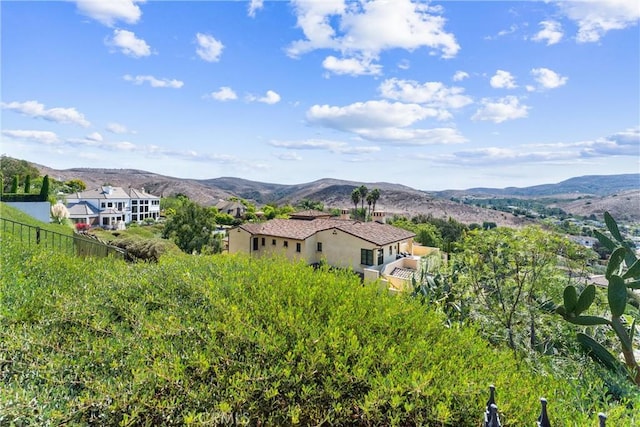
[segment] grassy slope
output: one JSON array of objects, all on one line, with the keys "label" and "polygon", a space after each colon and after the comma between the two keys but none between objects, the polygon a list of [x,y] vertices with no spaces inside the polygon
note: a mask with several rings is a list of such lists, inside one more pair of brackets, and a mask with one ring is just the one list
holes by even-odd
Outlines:
[{"label": "grassy slope", "polygon": [[229,256],[168,256],[156,264],[129,264],[111,259],[75,259],[39,248],[25,249],[4,233],[0,287],[0,424],[21,420],[39,423],[159,425],[218,422],[231,415],[268,425],[309,424],[412,424],[458,426],[479,425],[489,383],[496,383],[504,426],[532,425],[538,413],[538,397],[547,396],[553,425],[596,425],[595,411],[608,411],[611,425],[631,425],[637,421],[621,406],[608,406],[597,398],[601,384],[594,383],[591,394],[553,376],[533,373],[524,363],[517,364],[510,353],[492,349],[470,329],[445,328],[440,317],[412,300],[380,294],[375,287],[363,286],[351,275],[317,271],[283,261]]}]

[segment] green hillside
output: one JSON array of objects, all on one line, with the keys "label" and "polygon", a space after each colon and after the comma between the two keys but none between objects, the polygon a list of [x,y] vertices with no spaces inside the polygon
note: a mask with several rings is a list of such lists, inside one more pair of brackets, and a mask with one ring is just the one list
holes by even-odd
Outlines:
[{"label": "green hillside", "polygon": [[130,264],[117,260],[68,257],[42,248],[26,248],[4,231],[2,238],[0,294],[0,425],[217,425],[227,423],[273,425],[406,425],[469,426],[480,425],[489,383],[498,386],[498,402],[505,426],[533,425],[539,412],[538,398],[547,396],[553,426],[597,425],[597,411],[607,412],[611,425],[630,425],[638,421],[632,410],[605,397],[602,382],[585,374],[581,381],[570,381],[514,358],[513,353],[492,348],[470,327],[446,327],[442,317],[409,297],[393,297],[373,286],[364,286],[351,274],[318,270],[280,260],[230,256],[165,256],[157,263]]}]

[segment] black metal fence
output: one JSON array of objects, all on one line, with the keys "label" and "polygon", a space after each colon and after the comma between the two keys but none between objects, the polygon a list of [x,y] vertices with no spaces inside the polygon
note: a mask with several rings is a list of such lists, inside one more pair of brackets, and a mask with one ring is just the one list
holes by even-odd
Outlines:
[{"label": "black metal fence", "polygon": [[[487,402],[486,408],[484,416],[484,420],[482,427],[502,427],[498,411],[498,407],[495,400],[495,385],[490,385],[490,396]],[[541,407],[541,412],[536,422],[536,427],[552,427],[547,412],[547,401],[544,397],[540,399]],[[606,427],[606,415],[602,413],[598,413],[599,421],[599,427]]]},{"label": "black metal fence", "polygon": [[9,232],[16,237],[21,243],[29,245],[39,245],[72,255],[88,257],[105,257],[112,256],[118,258],[126,259],[126,250],[115,246],[109,245],[89,237],[78,234],[68,235],[4,218],[0,218],[0,228],[3,233]]}]

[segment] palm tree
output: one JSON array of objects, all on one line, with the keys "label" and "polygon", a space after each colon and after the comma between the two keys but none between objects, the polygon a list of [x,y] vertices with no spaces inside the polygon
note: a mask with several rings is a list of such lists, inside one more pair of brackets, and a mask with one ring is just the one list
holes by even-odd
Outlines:
[{"label": "palm tree", "polygon": [[374,188],[371,192],[370,194],[372,199],[373,209],[374,213],[375,212],[376,204],[380,197],[380,191],[378,188]]},{"label": "palm tree", "polygon": [[[367,187],[363,185],[361,185],[358,189],[358,190],[360,194],[360,198],[362,206],[361,206],[363,213],[364,211],[364,205],[368,191]],[[364,219],[366,220],[366,214]]]},{"label": "palm tree", "polygon": [[372,212],[371,208],[373,201],[373,193],[371,192],[372,193],[368,193],[366,199],[368,206],[369,214],[370,216]]},{"label": "palm tree", "polygon": [[357,218],[357,212],[358,204],[360,201],[360,192],[358,188],[354,188],[351,194],[351,199],[355,206],[354,215],[355,218]]}]

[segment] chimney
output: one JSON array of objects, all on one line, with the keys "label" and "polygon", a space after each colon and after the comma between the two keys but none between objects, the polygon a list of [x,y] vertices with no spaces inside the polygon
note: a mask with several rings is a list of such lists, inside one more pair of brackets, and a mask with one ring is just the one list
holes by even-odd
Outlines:
[{"label": "chimney", "polygon": [[374,211],[372,215],[372,217],[373,221],[384,224],[385,222],[386,224],[386,216],[384,211]]},{"label": "chimney", "polygon": [[344,209],[344,207],[341,211],[340,217],[338,218],[346,220],[350,219],[349,209]]}]

